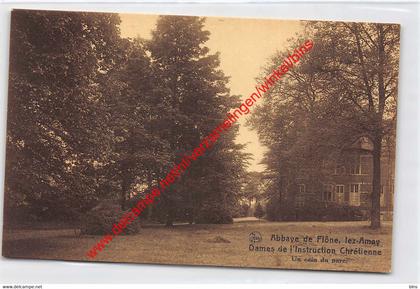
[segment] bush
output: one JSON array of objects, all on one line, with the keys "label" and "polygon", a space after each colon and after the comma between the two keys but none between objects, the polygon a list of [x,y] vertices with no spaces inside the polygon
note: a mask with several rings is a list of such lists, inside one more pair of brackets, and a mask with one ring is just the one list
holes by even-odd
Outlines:
[{"label": "bush", "polygon": [[[114,205],[99,205],[94,208],[82,216],[81,221],[81,233],[84,234],[99,235],[112,233],[113,224],[117,224],[123,216],[132,209],[122,210],[118,205],[112,204]],[[136,219],[122,230],[121,234],[133,234],[139,232],[141,227],[139,219]]]},{"label": "bush", "polygon": [[273,221],[281,221],[284,215],[289,215],[284,211],[288,208],[283,206],[278,197],[273,197],[271,198],[270,198],[266,206],[266,216],[268,220]]},{"label": "bush", "polygon": [[239,204],[236,204],[232,211],[232,215],[234,218],[245,217],[249,216],[249,214],[250,206],[246,203],[241,203],[243,204],[237,203]]},{"label": "bush", "polygon": [[257,203],[256,209],[254,215],[257,218],[261,218],[263,217],[265,213],[263,208],[261,204],[259,203]]},{"label": "bush", "polygon": [[231,214],[229,210],[224,208],[222,204],[217,202],[205,202],[198,211],[196,217],[195,222],[199,224],[228,224],[233,223],[233,219]]},{"label": "bush", "polygon": [[278,202],[278,199],[272,198],[267,205],[267,219],[271,221],[352,221],[367,220],[369,216],[363,210],[358,207],[334,204],[325,204],[324,202],[316,201],[311,202],[309,206],[298,207]]}]

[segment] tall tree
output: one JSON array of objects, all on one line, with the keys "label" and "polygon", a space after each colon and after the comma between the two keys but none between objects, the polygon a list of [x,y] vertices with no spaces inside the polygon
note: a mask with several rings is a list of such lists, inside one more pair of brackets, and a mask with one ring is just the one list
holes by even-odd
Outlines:
[{"label": "tall tree", "polygon": [[146,184],[150,188],[154,179],[158,180],[163,169],[168,164],[169,144],[163,138],[167,132],[165,128],[168,111],[168,106],[163,102],[164,94],[159,85],[159,80],[155,74],[152,66],[141,39],[121,40],[121,47],[124,57],[120,63],[102,85],[104,95],[106,95],[109,114],[113,117],[110,126],[113,137],[113,155],[108,168],[109,178],[119,183],[120,189],[120,202],[123,209],[125,209],[135,186],[139,184]]},{"label": "tall tree", "polygon": [[[288,76],[267,97],[264,104],[254,115],[251,123],[256,125],[264,143],[270,147],[266,160],[271,168],[280,170],[283,175],[290,175],[290,167],[298,170],[304,167],[316,175],[320,159],[338,155],[344,147],[349,145],[362,136],[369,138],[373,145],[373,162],[371,222],[372,228],[378,228],[380,224],[380,180],[381,172],[380,161],[384,137],[392,135],[395,128],[399,47],[399,25],[386,24],[307,22],[304,38],[313,40],[314,47],[310,54],[305,56],[300,65],[289,72]],[[303,36],[294,41],[290,48],[298,46],[304,40]],[[287,50],[276,56],[272,60],[287,56]]]},{"label": "tall tree", "polygon": [[[161,16],[158,21],[151,40],[148,44],[154,66],[159,76],[159,84],[165,91],[165,95],[161,101],[168,104],[170,108],[166,116],[166,134],[165,138],[170,144],[171,149],[174,153],[168,170],[183,153],[188,153],[199,144],[201,139],[225,119],[225,113],[238,104],[238,97],[231,97],[226,86],[228,79],[218,67],[220,63],[218,54],[209,54],[209,50],[204,44],[209,38],[210,33],[204,29],[204,18],[195,17]],[[204,160],[196,163],[189,170],[181,182],[171,187],[171,193],[163,194],[163,202],[167,212],[167,224],[171,225],[173,221],[175,204],[188,203],[195,208],[195,212],[203,212],[199,208],[205,202],[210,202],[210,195],[221,204],[215,207],[229,206],[229,202],[221,203],[227,197],[232,189],[228,187],[229,180],[235,180],[231,177],[243,169],[241,159],[236,157],[240,161],[232,162],[228,160],[236,160],[233,155],[242,149],[233,143],[237,128],[233,128],[211,155]],[[217,171],[209,170],[212,166],[217,166]],[[217,174],[218,180],[213,182]]]},{"label": "tall tree", "polygon": [[311,28],[316,38],[324,40],[326,45],[324,51],[329,53],[326,57],[323,69],[335,82],[333,84],[340,87],[340,103],[347,104],[345,108],[351,106],[354,114],[343,113],[340,119],[347,130],[351,131],[354,136],[364,136],[370,139],[373,145],[373,171],[371,200],[372,204],[371,213],[371,228],[380,228],[381,161],[384,138],[392,134],[395,129],[398,72],[399,50],[399,25],[393,24],[339,23],[335,28],[333,33],[325,24],[315,23]]},{"label": "tall tree", "polygon": [[72,209],[79,209],[93,200],[97,199],[101,180],[98,174],[98,170],[109,155],[111,148],[111,140],[108,133],[107,124],[109,117],[98,84],[113,66],[115,51],[119,37],[118,25],[120,21],[118,16],[113,14],[15,10],[12,13],[10,59],[10,78],[8,112],[6,194],[18,202],[12,201],[5,205],[32,207],[35,215],[59,210],[63,214]]}]

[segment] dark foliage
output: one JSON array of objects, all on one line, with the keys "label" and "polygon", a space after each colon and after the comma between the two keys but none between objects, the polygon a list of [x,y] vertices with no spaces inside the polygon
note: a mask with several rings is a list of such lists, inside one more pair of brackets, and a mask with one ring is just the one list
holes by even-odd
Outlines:
[{"label": "dark foliage", "polygon": [[226,209],[214,202],[206,202],[208,203],[203,204],[200,210],[197,215],[196,222],[196,223],[203,224],[209,223],[216,224],[228,224],[233,223],[233,219],[230,211]]},{"label": "dark foliage", "polygon": [[255,210],[254,215],[257,218],[262,218],[265,214],[265,212],[261,204],[262,203],[258,203]]},{"label": "dark foliage", "polygon": [[365,211],[358,207],[350,206],[342,206],[334,204],[327,204],[320,202],[312,202],[310,205],[301,207],[296,207],[286,204],[282,204],[272,198],[267,205],[267,219],[271,221],[356,221],[367,220],[369,216]]},{"label": "dark foliage", "polygon": [[[298,173],[304,170],[306,175],[318,180],[323,177],[318,165],[324,160],[332,159],[337,160],[343,149],[362,136],[368,138],[373,144],[372,154],[373,160],[371,203],[371,227],[377,229],[380,225],[381,158],[384,142],[388,139],[393,140],[395,135],[398,67],[399,51],[399,26],[394,24],[346,23],[340,22],[333,25],[328,22],[308,22],[303,33],[290,41],[290,46],[274,55],[263,73],[271,73],[281,59],[307,39],[314,41],[314,48],[305,56],[300,65],[296,67],[269,92],[263,104],[254,111],[250,118],[249,124],[258,132],[261,141],[268,149],[264,162],[271,173],[279,175],[272,177],[274,194],[273,198],[277,197],[277,192],[294,195],[292,187]],[[277,202],[274,198],[270,205],[269,216],[276,213]],[[286,207],[280,211],[291,209]]]},{"label": "dark foliage", "polygon": [[[239,97],[230,95],[227,87],[228,79],[219,68],[219,54],[210,54],[205,42],[209,39],[209,32],[204,30],[204,18],[163,16],[159,18],[150,41],[121,38],[119,29],[120,19],[117,14],[16,10],[12,12],[11,35],[10,82],[9,90],[5,200],[6,223],[23,219],[25,215],[34,220],[44,221],[53,218],[70,220],[84,224],[83,232],[94,234],[109,232],[110,227],[132,203],[133,194],[140,197],[165,176],[177,160],[200,143],[200,139],[222,122],[227,111],[238,104]],[[165,222],[170,225],[175,221],[194,222],[196,215],[199,222],[231,223],[230,211],[236,202],[238,190],[246,159],[241,146],[233,143],[239,128],[233,127],[204,159],[191,165],[190,172],[163,194],[158,203],[144,212],[143,219]],[[115,205],[116,209],[91,209],[105,199]]]},{"label": "dark foliage", "polygon": [[249,213],[250,208],[249,204],[245,203],[238,203],[234,208],[233,213],[232,213],[234,218],[242,217],[246,217],[249,216],[250,212]]},{"label": "dark foliage", "polygon": [[[113,206],[111,202],[107,205],[103,203],[105,205],[96,207],[88,212],[89,213],[84,214],[81,220],[81,234],[97,235],[110,234],[113,228],[113,224],[117,224],[124,215],[130,211],[128,210],[122,211],[120,207],[121,206],[113,204]],[[131,234],[138,233],[141,228],[141,219],[137,219],[130,224],[123,230],[122,230],[121,234]]]}]

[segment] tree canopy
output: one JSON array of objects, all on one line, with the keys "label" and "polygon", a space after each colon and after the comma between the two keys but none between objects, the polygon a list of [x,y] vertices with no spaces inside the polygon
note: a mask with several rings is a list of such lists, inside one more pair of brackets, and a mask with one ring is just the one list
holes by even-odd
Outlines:
[{"label": "tree canopy", "polygon": [[[231,95],[227,87],[228,79],[219,68],[219,54],[210,54],[205,44],[211,34],[204,29],[205,18],[165,16],[159,17],[150,40],[121,38],[119,29],[120,19],[118,14],[14,10],[12,14],[10,75],[7,144],[6,211],[24,217],[27,211],[36,219],[65,216],[77,217],[104,200],[112,200],[125,209],[133,199],[139,198],[169,171],[177,161],[199,144],[200,140],[222,121],[229,109],[238,105],[239,97]],[[181,180],[161,196],[161,202],[147,217],[154,217],[171,225],[174,220],[188,217],[192,222],[228,222],[232,220],[230,209],[236,201],[240,180],[244,172],[247,157],[242,151],[243,147],[233,142],[239,128],[235,127],[220,140],[210,153],[195,163]]]},{"label": "tree canopy", "polygon": [[277,181],[272,183],[276,186],[272,192],[286,191],[296,178],[297,173],[303,169],[309,175],[315,176],[321,173],[319,169],[322,160],[337,158],[346,146],[352,145],[359,137],[366,137],[373,143],[373,186],[371,215],[372,227],[379,227],[380,165],[380,159],[384,140],[394,140],[395,128],[399,48],[399,26],[390,24],[307,22],[304,33],[291,41],[290,46],[272,58],[273,66],[267,67],[265,73],[271,72],[276,63],[307,38],[314,42],[314,48],[301,64],[288,74],[286,78],[270,91],[264,102],[251,117],[249,124],[256,129],[262,142],[269,150],[265,157],[265,162]]}]

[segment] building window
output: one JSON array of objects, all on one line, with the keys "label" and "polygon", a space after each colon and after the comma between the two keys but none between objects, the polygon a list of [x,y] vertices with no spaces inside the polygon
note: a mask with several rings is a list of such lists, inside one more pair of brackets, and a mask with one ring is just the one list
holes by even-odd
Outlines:
[{"label": "building window", "polygon": [[351,207],[352,206],[360,206],[360,184],[350,184],[350,194],[349,199]]},{"label": "building window", "polygon": [[322,193],[322,200],[328,202],[334,201],[333,186],[329,184],[325,184],[323,185],[324,189]]},{"label": "building window", "polygon": [[385,194],[384,196],[385,190],[384,185],[381,185],[381,190],[380,199],[380,203],[381,207],[384,207],[385,205]]},{"label": "building window", "polygon": [[299,193],[305,193],[306,191],[306,189],[305,184],[298,184]]},{"label": "building window", "polygon": [[371,174],[372,169],[370,164],[372,164],[372,156],[370,155],[360,155],[361,170],[361,174],[366,174],[364,175]]},{"label": "building window", "polygon": [[350,174],[353,175],[360,175],[361,173],[361,165],[360,156],[357,156],[356,158],[355,156],[350,165]]},{"label": "building window", "polygon": [[305,203],[305,197],[302,195],[297,195],[296,198],[296,207],[304,207]]},{"label": "building window", "polygon": [[336,165],[334,168],[334,175],[341,175],[345,174],[345,167],[341,165]]},{"label": "building window", "polygon": [[344,185],[336,185],[335,190],[335,200],[337,203],[342,204],[344,203]]}]

